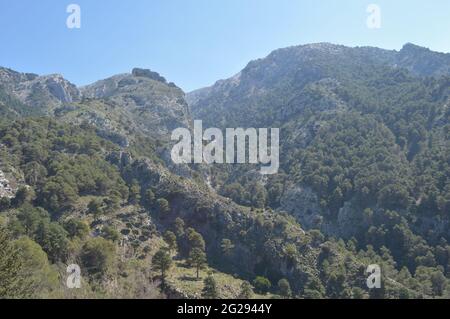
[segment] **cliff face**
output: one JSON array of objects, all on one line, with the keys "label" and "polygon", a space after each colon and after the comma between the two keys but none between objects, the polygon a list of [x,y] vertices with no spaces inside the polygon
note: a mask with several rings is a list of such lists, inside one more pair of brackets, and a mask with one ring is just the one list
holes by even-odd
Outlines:
[{"label": "cliff face", "polygon": [[55,109],[63,105],[81,100],[81,94],[77,87],[65,79],[60,75],[56,74],[52,75],[40,76],[33,74],[16,72],[5,68],[0,68],[0,87],[22,102],[27,108],[21,111],[25,114],[44,115],[52,114]]},{"label": "cliff face", "polygon": [[190,115],[188,106],[184,99],[184,94],[182,90],[177,87],[172,83],[167,83],[165,79],[157,73],[149,70],[141,69],[134,69],[131,74],[127,74],[117,75],[82,88],[81,91],[84,97],[90,99],[99,99],[119,106],[130,115],[134,125],[138,126],[151,136],[160,138],[169,136],[171,131],[179,127],[188,127],[190,123]]},{"label": "cliff face", "polygon": [[[144,189],[154,187],[156,196],[167,199],[170,203],[171,210],[160,221],[165,228],[170,229],[172,221],[178,216],[186,222],[186,227],[192,227],[201,233],[205,240],[207,253],[211,262],[219,269],[238,274],[245,278],[251,278],[252,274],[262,270],[274,278],[287,277],[298,290],[304,284],[308,273],[314,273],[315,261],[320,250],[304,244],[307,236],[300,226],[286,216],[279,215],[273,212],[265,211],[260,213],[238,205],[231,200],[218,195],[210,189],[199,186],[195,181],[177,176],[171,173],[165,168],[150,161],[143,161],[139,160],[132,163],[132,172],[129,177],[139,181]],[[305,258],[294,261],[283,249],[290,244],[303,252]],[[224,238],[230,239],[235,246],[232,254],[224,255],[221,247],[221,243]],[[183,251],[182,245],[179,250]]]},{"label": "cliff face", "polygon": [[13,198],[15,193],[15,191],[11,186],[10,182],[6,177],[3,171],[1,169],[0,171],[0,198],[6,197],[7,198]]}]

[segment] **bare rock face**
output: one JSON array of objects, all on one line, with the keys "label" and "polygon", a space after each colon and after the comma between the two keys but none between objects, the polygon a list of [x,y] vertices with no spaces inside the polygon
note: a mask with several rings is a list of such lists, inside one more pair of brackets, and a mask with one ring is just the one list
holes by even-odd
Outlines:
[{"label": "bare rock face", "polygon": [[308,187],[298,185],[287,189],[281,200],[281,210],[288,212],[296,218],[301,225],[307,229],[320,229],[324,234],[348,238],[357,235],[358,231],[368,225],[362,212],[356,208],[351,202],[345,202],[342,208],[340,208],[335,221],[328,220],[323,216],[329,214],[328,210],[321,208],[317,195]]},{"label": "bare rock face", "polygon": [[9,198],[13,198],[16,190],[14,189],[10,182],[6,177],[6,176],[2,170],[0,170],[0,198],[5,198],[3,197]]},{"label": "bare rock face", "polygon": [[131,74],[121,74],[97,82],[82,88],[81,90],[85,98],[94,99],[101,99],[118,106],[129,114],[133,120],[133,124],[138,126],[138,128],[151,136],[157,138],[164,136],[170,136],[171,131],[179,127],[189,127],[190,119],[190,115],[188,106],[184,98],[184,92],[173,84],[168,84],[164,78],[157,73],[149,70],[141,69],[133,69]]},{"label": "bare rock face", "polygon": [[46,103],[50,103],[52,105],[57,106],[61,104],[69,103],[81,100],[81,94],[76,86],[66,80],[60,75],[49,75],[47,76],[38,77],[33,80],[25,82],[20,84],[17,89],[18,96],[27,103],[35,103],[42,106]]},{"label": "bare rock face", "polygon": [[309,229],[321,229],[323,225],[322,209],[320,206],[318,197],[310,188],[297,185],[287,189],[280,201],[281,209],[290,213],[298,219],[301,225]]},{"label": "bare rock face", "polygon": [[42,76],[28,73],[21,73],[8,69],[0,68],[0,86],[24,104],[28,108],[22,112],[38,115],[51,114],[55,108],[59,107],[66,104],[81,100],[81,94],[75,85],[71,83],[58,74]]},{"label": "bare rock face", "polygon": [[0,67],[0,85],[7,89],[13,87],[18,83],[29,81],[31,81],[39,77],[37,74],[27,73],[21,73],[14,71],[10,69]]},{"label": "bare rock face", "polygon": [[448,75],[450,72],[450,54],[434,52],[428,49],[410,43],[406,43],[397,55],[395,60],[398,66],[406,68],[415,74],[422,76],[435,76]]},{"label": "bare rock face", "polygon": [[144,77],[157,81],[164,83],[167,83],[166,79],[159,74],[159,73],[151,71],[152,70],[146,69],[134,68],[132,71],[132,75],[135,77]]}]

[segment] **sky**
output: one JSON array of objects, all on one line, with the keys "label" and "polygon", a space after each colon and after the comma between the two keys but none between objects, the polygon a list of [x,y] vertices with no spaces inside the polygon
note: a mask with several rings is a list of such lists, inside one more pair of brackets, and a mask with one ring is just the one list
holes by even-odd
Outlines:
[{"label": "sky", "polygon": [[[199,88],[211,85],[216,81],[236,74],[252,60],[265,57],[273,50],[284,47],[309,43],[328,42],[353,46],[373,46],[399,50],[407,41],[436,51],[450,52],[450,1],[446,0],[285,0],[70,0],[0,0],[0,66],[11,68],[18,71],[42,74],[58,73],[77,85],[85,85],[115,74],[129,72],[135,67],[149,68],[158,72],[187,92]],[[67,28],[66,20],[71,15],[66,11],[69,4],[78,4],[81,10],[81,28]],[[370,4],[376,4],[380,10],[380,28],[368,28],[367,21],[369,15],[367,9]]]}]

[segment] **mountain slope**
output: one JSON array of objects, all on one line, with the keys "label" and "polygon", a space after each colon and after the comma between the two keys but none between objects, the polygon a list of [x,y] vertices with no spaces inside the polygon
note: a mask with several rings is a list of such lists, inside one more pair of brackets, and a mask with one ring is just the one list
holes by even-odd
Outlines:
[{"label": "mountain slope", "polygon": [[[187,98],[190,104],[194,116],[202,119],[209,125],[217,125],[225,121],[232,126],[262,126],[274,123],[286,121],[290,115],[288,108],[295,107],[296,99],[309,98],[305,94],[314,92],[303,92],[314,83],[321,84],[322,89],[335,89],[345,85],[349,82],[365,82],[383,72],[391,72],[390,76],[403,76],[395,73],[399,69],[405,69],[419,76],[437,76],[450,74],[450,54],[442,54],[407,43],[400,52],[368,47],[351,48],[327,43],[319,43],[276,50],[265,58],[250,62],[239,74],[229,79],[218,81],[214,86],[198,90],[187,94]],[[238,114],[242,121],[233,125],[233,114]]]},{"label": "mountain slope", "polygon": [[[68,99],[45,86],[44,100],[50,101],[49,107],[39,107],[38,117],[28,118],[29,110],[40,103],[29,103],[28,87],[33,83],[46,83],[46,77],[3,71],[3,108],[14,120],[0,121],[1,169],[9,181],[14,179],[14,197],[0,200],[0,244],[20,269],[30,269],[29,260],[43,265],[30,278],[35,297],[162,297],[156,287],[165,276],[157,259],[163,256],[174,264],[167,272],[168,286],[162,291],[170,297],[200,297],[203,282],[194,276],[197,265],[201,277],[204,256],[213,278],[217,278],[222,296],[236,298],[243,281],[253,282],[249,289],[259,293],[281,294],[277,286],[280,279],[287,279],[295,298],[440,298],[450,296],[449,198],[449,77],[439,75],[445,71],[446,56],[406,46],[400,62],[398,52],[371,48],[349,48],[327,43],[276,50],[268,58],[252,62],[236,76],[188,96],[195,118],[204,120],[204,126],[231,127],[281,127],[281,169],[277,175],[262,177],[252,165],[173,165],[168,157],[170,131],[177,127],[190,127],[191,115],[182,91],[155,72],[140,69],[100,81],[79,90],[80,98]],[[85,290],[69,293],[59,285],[55,268],[65,274],[61,264],[76,263],[83,267]],[[365,272],[369,264],[379,264],[383,270],[383,290],[367,290]],[[31,293],[11,289],[1,296]],[[14,254],[14,247],[19,247],[26,255]],[[0,268],[0,277],[12,270]]]},{"label": "mountain slope", "polygon": [[[356,48],[322,43],[276,50],[266,58],[250,62],[237,76],[217,82],[214,86],[188,94],[194,118],[204,120],[204,127],[280,127],[280,149],[281,170],[278,175],[265,179],[253,174],[254,166],[233,167],[225,171],[212,169],[210,179],[216,181],[215,186],[218,192],[239,202],[258,207],[266,207],[290,213],[307,229],[319,229],[326,235],[348,239],[355,238],[359,248],[369,245],[380,252],[387,248],[399,268],[406,266],[412,273],[421,267],[438,264],[448,269],[447,260],[437,257],[436,245],[450,241],[450,186],[449,153],[450,89],[449,56],[408,44],[399,52],[366,47]],[[438,170],[427,169],[425,162]],[[254,197],[256,189],[261,196]]]},{"label": "mountain slope", "polygon": [[134,124],[145,130],[147,134],[160,137],[169,135],[172,130],[179,127],[188,127],[190,118],[189,110],[184,98],[184,93],[172,83],[167,83],[165,79],[155,72],[143,69],[134,69],[131,74],[125,74],[114,76],[85,87],[81,89],[84,97],[90,99],[104,100],[115,104],[126,110],[131,114]]},{"label": "mountain slope", "polygon": [[76,86],[71,83],[58,74],[53,75],[39,76],[35,74],[25,73],[21,73],[5,68],[0,68],[0,90],[7,92],[13,98],[21,102],[26,107],[19,110],[24,114],[40,115],[51,114],[54,109],[67,103],[78,101],[81,99],[81,94]]}]

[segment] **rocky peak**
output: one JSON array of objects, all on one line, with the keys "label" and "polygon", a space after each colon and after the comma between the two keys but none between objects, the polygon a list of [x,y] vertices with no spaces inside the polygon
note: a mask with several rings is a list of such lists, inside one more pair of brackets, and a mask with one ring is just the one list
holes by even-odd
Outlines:
[{"label": "rocky peak", "polygon": [[55,102],[66,103],[70,103],[81,99],[81,94],[75,85],[64,79],[62,75],[58,74],[49,75],[36,77],[32,80],[25,83],[22,87],[25,91],[30,90],[32,94],[35,89],[40,89],[48,93],[49,98],[56,100]]},{"label": "rocky peak", "polygon": [[37,74],[29,73],[20,73],[10,69],[6,68],[0,67],[0,85],[1,85],[7,88],[13,87],[19,83],[29,81],[31,81],[39,77]]},{"label": "rocky peak", "polygon": [[98,81],[81,89],[84,97],[92,99],[104,99],[120,107],[122,111],[130,115],[133,119],[133,123],[151,135],[158,138],[169,133],[173,129],[179,127],[185,127],[189,125],[189,111],[188,106],[184,98],[184,92],[173,84],[169,83],[159,74],[150,70],[136,68],[130,73],[116,75],[106,79]]},{"label": "rocky peak", "polygon": [[166,79],[158,73],[150,70],[151,69],[147,69],[135,68],[132,71],[132,75],[135,77],[144,77],[157,81],[164,83],[167,83]]},{"label": "rocky peak", "polygon": [[44,114],[50,113],[56,108],[64,104],[73,102],[81,99],[81,94],[75,85],[66,80],[62,75],[56,74],[40,76],[32,73],[21,73],[5,68],[0,68],[0,86],[4,88],[8,93],[29,108],[23,111],[27,113]]},{"label": "rocky peak", "polygon": [[441,53],[432,51],[430,49],[409,43],[406,43],[397,55],[396,62],[399,66],[407,69],[413,73],[420,76],[435,76],[450,75],[450,54]]},{"label": "rocky peak", "polygon": [[427,48],[416,45],[412,43],[406,43],[402,48],[400,51],[400,53],[405,54],[415,53],[427,51],[427,52],[431,52],[431,50]]}]

